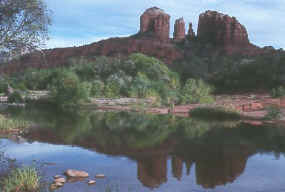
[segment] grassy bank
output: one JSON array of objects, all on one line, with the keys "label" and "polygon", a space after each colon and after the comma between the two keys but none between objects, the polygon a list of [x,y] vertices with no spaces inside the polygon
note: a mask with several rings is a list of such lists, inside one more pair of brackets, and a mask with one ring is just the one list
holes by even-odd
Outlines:
[{"label": "grassy bank", "polygon": [[40,177],[36,169],[34,168],[27,167],[23,168],[18,168],[14,170],[5,178],[1,181],[1,191],[6,192],[35,192],[40,191]]},{"label": "grassy bank", "polygon": [[2,114],[0,114],[0,133],[4,133],[12,131],[18,131],[27,128],[31,126],[31,122],[24,120],[14,119],[6,116]]}]

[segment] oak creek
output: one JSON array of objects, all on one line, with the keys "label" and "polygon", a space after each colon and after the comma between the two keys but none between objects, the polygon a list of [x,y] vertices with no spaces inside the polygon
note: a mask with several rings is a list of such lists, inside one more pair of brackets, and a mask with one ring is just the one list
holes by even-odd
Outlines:
[{"label": "oak creek", "polygon": [[100,180],[93,186],[87,186],[86,180],[72,183],[67,183],[57,191],[70,192],[87,191],[105,191],[107,187],[124,191],[140,191],[144,192],[151,191],[171,192],[176,191],[180,192],[197,191],[235,192],[242,191],[246,192],[259,191],[284,191],[285,187],[284,179],[285,161],[284,155],[285,149],[285,127],[255,126],[235,121],[220,122],[216,121],[207,122],[187,117],[120,112],[108,112],[84,111],[64,113],[51,110],[35,108],[26,108],[24,109],[10,110],[12,116],[36,122],[38,126],[34,128],[28,133],[20,137],[12,136],[0,139],[0,148],[8,158],[14,159],[18,165],[35,165],[39,167],[45,181],[52,182],[52,177],[62,173],[67,169],[87,170],[91,178],[100,173],[107,175],[105,179]]}]

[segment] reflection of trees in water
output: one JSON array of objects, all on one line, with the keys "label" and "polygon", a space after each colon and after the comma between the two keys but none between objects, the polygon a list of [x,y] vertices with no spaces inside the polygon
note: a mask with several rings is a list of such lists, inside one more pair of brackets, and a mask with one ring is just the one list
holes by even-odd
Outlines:
[{"label": "reflection of trees in water", "polygon": [[247,160],[252,154],[267,152],[275,152],[277,156],[281,153],[285,153],[285,129],[265,126],[261,127],[255,127],[238,122],[214,122],[200,121],[188,118],[175,117],[162,115],[154,115],[122,112],[118,113],[81,112],[68,114],[50,113],[45,112],[43,118],[40,111],[35,112],[32,110],[29,112],[20,112],[17,114],[19,118],[27,118],[40,119],[42,125],[47,124],[46,128],[41,129],[37,129],[27,136],[32,140],[37,140],[46,142],[77,145],[95,150],[102,153],[116,155],[124,155],[138,162],[138,178],[145,186],[153,188],[158,186],[167,181],[167,160],[170,154],[172,155],[171,164],[172,175],[180,181],[183,177],[183,169],[186,165],[186,173],[190,174],[190,167],[195,164],[196,182],[205,188],[213,188],[218,185],[223,185],[234,181],[245,169]]}]

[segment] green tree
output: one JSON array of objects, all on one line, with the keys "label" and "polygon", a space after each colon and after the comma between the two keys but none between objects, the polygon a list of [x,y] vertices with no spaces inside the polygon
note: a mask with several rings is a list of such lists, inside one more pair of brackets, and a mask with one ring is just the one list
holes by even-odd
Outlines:
[{"label": "green tree", "polygon": [[210,103],[214,101],[214,99],[211,95],[211,93],[213,90],[211,87],[202,80],[190,79],[188,79],[182,89],[181,94],[181,101],[183,104],[190,103]]},{"label": "green tree", "polygon": [[89,93],[89,84],[83,83],[81,83],[77,75],[71,71],[65,70],[59,70],[54,72],[52,82],[50,86],[51,95],[56,105],[60,107],[70,106],[74,106],[78,105],[81,101],[88,99]]},{"label": "green tree", "polygon": [[48,37],[48,27],[51,23],[48,10],[43,0],[0,0],[0,55],[0,63],[14,56],[22,54],[35,49],[39,48]]}]

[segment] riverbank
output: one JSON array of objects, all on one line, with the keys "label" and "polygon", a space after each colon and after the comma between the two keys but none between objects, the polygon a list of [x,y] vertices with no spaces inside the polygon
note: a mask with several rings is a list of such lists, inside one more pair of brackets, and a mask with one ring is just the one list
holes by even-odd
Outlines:
[{"label": "riverbank", "polygon": [[153,107],[151,99],[119,98],[121,99],[92,99],[90,104],[86,104],[81,107],[84,109],[93,109],[110,111],[134,111],[136,112],[143,111],[147,113],[162,114],[167,114],[171,113],[177,115],[184,116],[188,116],[189,112],[195,109],[203,107],[216,108],[221,108],[230,109],[236,111],[245,117],[258,120],[264,119],[267,114],[267,108],[271,106],[275,106],[280,109],[281,113],[281,120],[285,120],[285,103],[284,99],[276,98],[272,98],[269,94],[265,93],[249,93],[245,94],[221,95],[215,95],[215,102],[211,104],[199,104],[177,105],[172,108],[170,107]]}]

